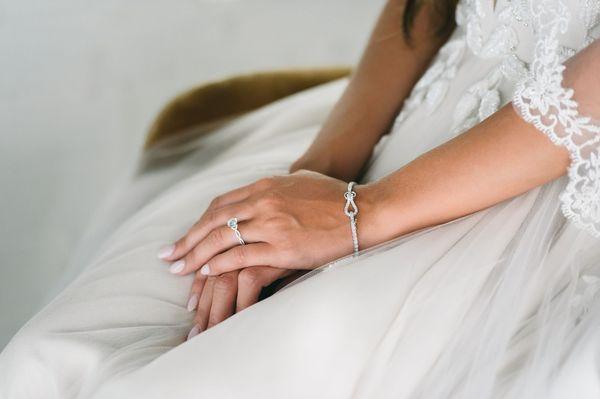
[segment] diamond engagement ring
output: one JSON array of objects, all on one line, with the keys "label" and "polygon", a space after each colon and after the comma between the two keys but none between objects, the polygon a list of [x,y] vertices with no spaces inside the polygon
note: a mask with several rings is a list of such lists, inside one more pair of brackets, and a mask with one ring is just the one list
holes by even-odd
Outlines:
[{"label": "diamond engagement ring", "polygon": [[227,226],[232,229],[236,237],[240,244],[240,245],[244,245],[246,244],[242,237],[240,232],[238,229],[238,219],[234,217],[234,218],[229,219],[227,223]]}]

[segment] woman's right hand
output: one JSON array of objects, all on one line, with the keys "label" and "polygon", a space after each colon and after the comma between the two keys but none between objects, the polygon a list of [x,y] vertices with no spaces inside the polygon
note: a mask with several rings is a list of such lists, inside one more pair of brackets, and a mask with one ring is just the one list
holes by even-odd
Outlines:
[{"label": "woman's right hand", "polygon": [[293,270],[287,270],[264,266],[258,266],[229,272],[216,276],[206,276],[196,272],[187,307],[190,312],[195,310],[194,326],[188,334],[189,340],[199,333],[225,320],[235,314],[253,305],[258,302],[262,290],[277,281],[288,277],[292,279],[296,278],[301,274]]}]

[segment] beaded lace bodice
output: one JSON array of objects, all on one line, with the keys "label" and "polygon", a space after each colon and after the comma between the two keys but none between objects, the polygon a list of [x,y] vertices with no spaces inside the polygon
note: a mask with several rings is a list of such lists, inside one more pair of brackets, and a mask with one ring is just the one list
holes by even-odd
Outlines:
[{"label": "beaded lace bodice", "polygon": [[[461,0],[456,11],[457,32],[440,50],[433,63],[414,88],[395,123],[400,123],[417,108],[425,107],[433,112],[441,103],[467,54],[492,62],[492,66],[482,79],[467,87],[454,107],[452,131],[457,134],[477,124],[511,100],[516,110],[524,120],[534,125],[555,143],[564,146],[569,150],[572,162],[568,170],[569,180],[560,198],[563,214],[578,226],[600,238],[600,123],[596,123],[589,117],[580,114],[576,94],[572,89],[563,87],[564,62],[600,36],[600,0],[495,0]],[[512,87],[507,92],[500,87]]]}]

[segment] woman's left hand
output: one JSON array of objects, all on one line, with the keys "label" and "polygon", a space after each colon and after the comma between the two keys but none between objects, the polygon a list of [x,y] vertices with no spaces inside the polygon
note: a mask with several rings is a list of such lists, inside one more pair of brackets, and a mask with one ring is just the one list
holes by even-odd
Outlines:
[{"label": "woman's left hand", "polygon": [[[161,257],[168,261],[176,261],[169,269],[176,274],[187,274],[199,270],[202,275],[213,276],[249,267],[265,265],[283,269],[313,269],[327,262],[352,253],[353,249],[349,220],[343,211],[345,202],[344,194],[347,188],[346,182],[317,173],[302,170],[289,175],[265,178],[247,186],[232,191],[216,198],[197,223]],[[368,213],[368,198],[362,194],[361,186],[357,186],[357,200],[361,212]],[[239,231],[247,245],[241,245],[231,228],[226,225],[231,218],[237,218]]]}]

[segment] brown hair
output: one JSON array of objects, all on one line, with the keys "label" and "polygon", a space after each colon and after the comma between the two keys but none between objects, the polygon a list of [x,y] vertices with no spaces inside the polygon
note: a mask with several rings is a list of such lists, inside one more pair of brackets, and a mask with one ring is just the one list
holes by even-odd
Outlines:
[{"label": "brown hair", "polygon": [[406,0],[406,3],[403,18],[403,31],[406,38],[410,40],[411,32],[415,18],[422,6],[428,3],[431,4],[432,16],[437,21],[439,21],[439,26],[434,33],[439,36],[446,36],[451,33],[455,26],[454,14],[458,0]]}]

